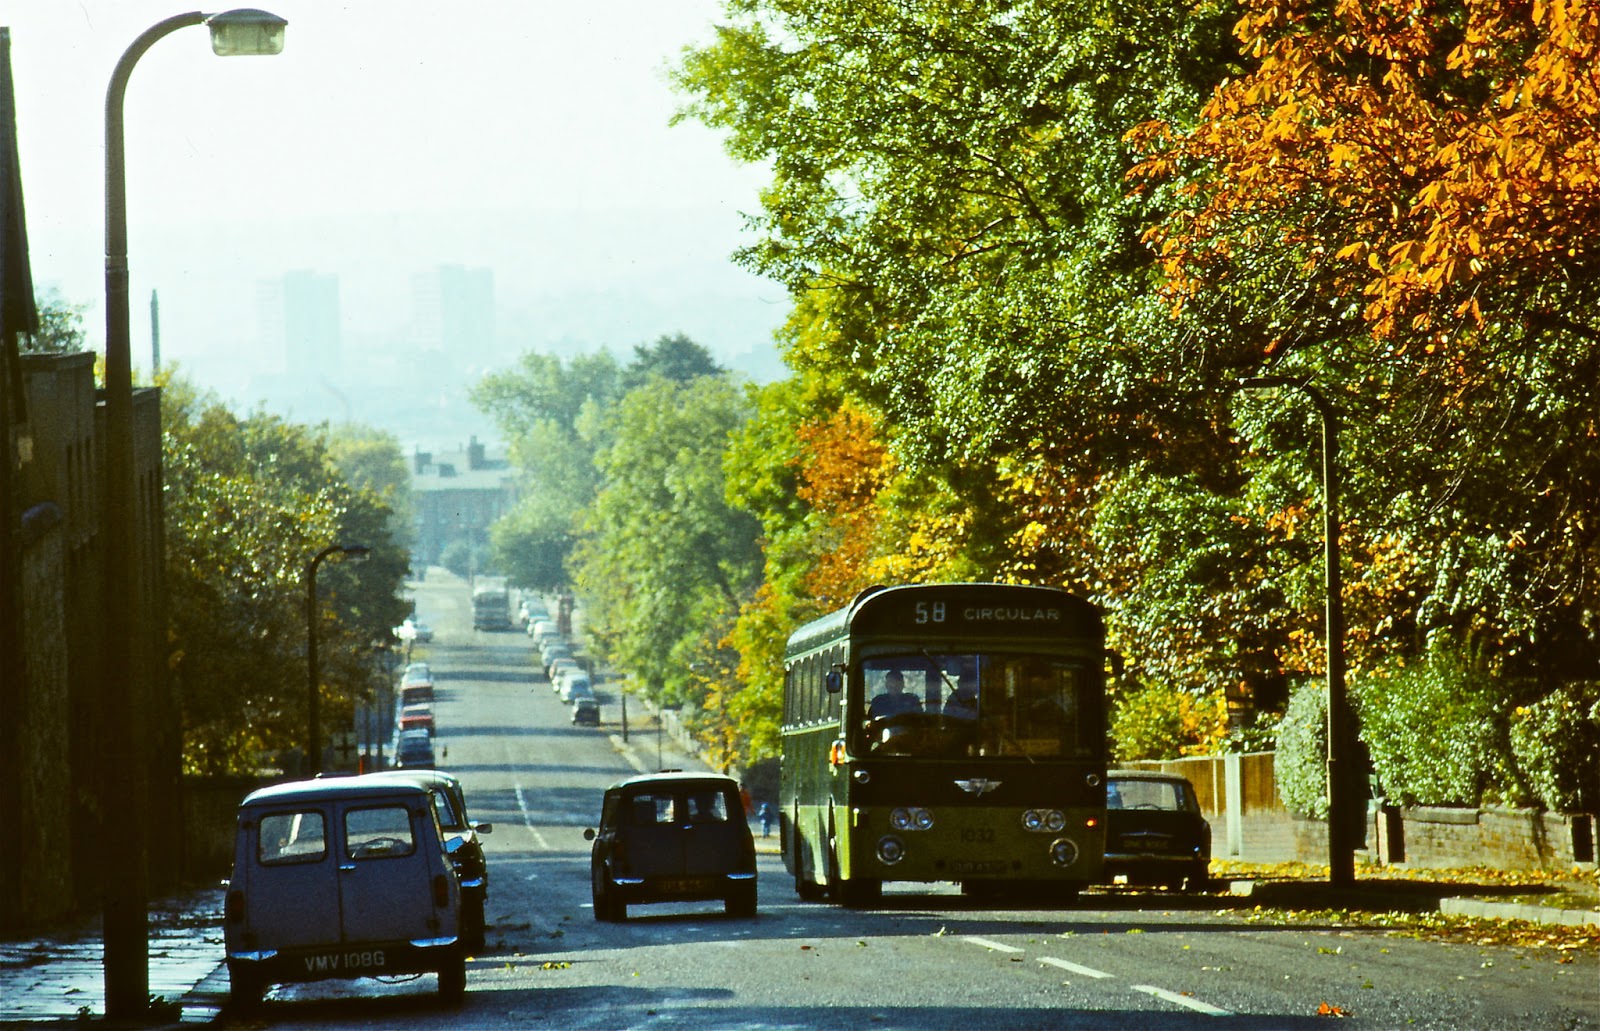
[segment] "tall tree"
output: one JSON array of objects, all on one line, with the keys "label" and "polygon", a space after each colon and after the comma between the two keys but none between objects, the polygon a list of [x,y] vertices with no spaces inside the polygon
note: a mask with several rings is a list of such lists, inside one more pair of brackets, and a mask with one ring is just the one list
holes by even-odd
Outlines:
[{"label": "tall tree", "polygon": [[759,575],[758,526],[748,514],[730,508],[725,499],[723,460],[729,437],[745,420],[748,408],[740,390],[726,378],[708,376],[681,383],[658,377],[624,396],[612,416],[611,443],[598,459],[605,482],[587,516],[575,555],[576,583],[591,607],[591,632],[614,665],[634,672],[666,702],[701,701],[705,689],[693,675],[696,664],[729,665],[717,659],[723,630],[755,588]]},{"label": "tall tree", "polygon": [[172,669],[183,715],[185,766],[208,773],[256,771],[269,753],[304,747],[306,719],[306,568],[314,553],[332,543],[363,543],[374,550],[364,564],[330,563],[318,575],[323,717],[330,727],[351,716],[355,702],[383,676],[372,649],[405,614],[399,591],[406,564],[406,552],[388,537],[391,512],[377,494],[350,486],[332,465],[322,433],[260,412],[243,418],[179,381],[164,390],[163,418],[168,607]]}]

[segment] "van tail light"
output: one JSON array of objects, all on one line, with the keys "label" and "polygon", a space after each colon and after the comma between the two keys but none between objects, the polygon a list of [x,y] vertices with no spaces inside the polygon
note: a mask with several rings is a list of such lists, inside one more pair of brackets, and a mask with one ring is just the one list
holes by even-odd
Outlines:
[{"label": "van tail light", "polygon": [[233,890],[227,893],[225,904],[225,918],[227,922],[238,923],[244,920],[245,914],[244,893],[240,890]]},{"label": "van tail light", "polygon": [[446,908],[450,900],[449,886],[445,874],[438,874],[432,879],[433,899],[436,908]]}]

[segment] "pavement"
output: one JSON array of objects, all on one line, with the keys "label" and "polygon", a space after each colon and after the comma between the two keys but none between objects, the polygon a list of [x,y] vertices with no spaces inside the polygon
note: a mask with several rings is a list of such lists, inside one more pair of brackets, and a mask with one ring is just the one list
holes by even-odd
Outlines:
[{"label": "pavement", "polygon": [[[152,901],[150,910],[149,991],[156,1004],[149,1026],[176,1028],[216,1022],[228,997],[228,977],[223,963],[222,890],[214,886]],[[103,1016],[105,1009],[100,920],[93,917],[31,937],[0,940],[0,1027],[74,1023]],[[1600,924],[1600,911],[1556,909],[1519,903],[1448,897],[1449,884],[1374,882],[1341,889],[1304,881],[1239,880],[1228,883],[1230,894],[1250,896],[1263,905],[1290,908],[1318,907],[1376,911],[1409,910],[1576,925]],[[652,773],[661,766],[706,770],[706,764],[668,736],[658,764],[655,725],[643,721],[626,744],[619,734],[610,734],[614,746],[635,770]],[[776,855],[778,836],[762,837],[758,824],[755,828],[757,851]]]}]

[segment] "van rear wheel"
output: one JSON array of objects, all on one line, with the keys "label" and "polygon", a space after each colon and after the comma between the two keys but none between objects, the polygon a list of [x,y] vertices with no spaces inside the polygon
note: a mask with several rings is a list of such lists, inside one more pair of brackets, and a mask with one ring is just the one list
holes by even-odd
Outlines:
[{"label": "van rear wheel", "polygon": [[438,972],[439,995],[448,1004],[458,1004],[463,1000],[466,987],[465,954],[457,950]]}]

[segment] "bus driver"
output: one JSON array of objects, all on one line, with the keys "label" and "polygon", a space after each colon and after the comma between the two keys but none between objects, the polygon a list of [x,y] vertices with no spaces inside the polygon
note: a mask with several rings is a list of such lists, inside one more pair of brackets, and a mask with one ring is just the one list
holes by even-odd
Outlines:
[{"label": "bus driver", "polygon": [[868,716],[872,719],[882,719],[904,713],[922,711],[922,703],[915,695],[904,693],[904,675],[898,670],[890,670],[884,678],[885,692],[874,697],[870,703]]}]

